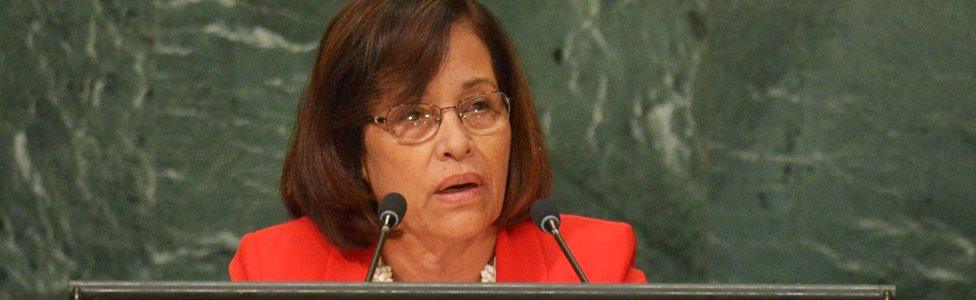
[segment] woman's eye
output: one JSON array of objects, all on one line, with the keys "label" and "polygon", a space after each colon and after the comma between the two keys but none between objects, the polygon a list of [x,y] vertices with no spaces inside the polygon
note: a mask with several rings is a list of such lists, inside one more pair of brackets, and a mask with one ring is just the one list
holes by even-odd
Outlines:
[{"label": "woman's eye", "polygon": [[412,111],[407,114],[404,119],[406,121],[414,122],[420,119],[422,115],[422,113],[418,111]]},{"label": "woman's eye", "polygon": [[482,112],[491,108],[487,101],[478,101],[473,103],[472,102],[470,110],[473,112]]},{"label": "woman's eye", "polygon": [[403,113],[399,119],[400,123],[402,124],[416,126],[423,125],[425,119],[429,117],[429,113],[419,109],[417,110],[411,110]]}]

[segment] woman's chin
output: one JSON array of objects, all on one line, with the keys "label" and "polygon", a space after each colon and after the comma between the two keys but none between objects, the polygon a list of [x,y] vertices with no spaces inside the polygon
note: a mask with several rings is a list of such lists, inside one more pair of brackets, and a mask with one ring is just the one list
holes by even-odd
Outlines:
[{"label": "woman's chin", "polygon": [[462,240],[474,238],[494,230],[493,222],[486,216],[480,214],[468,213],[457,213],[450,216],[446,216],[431,229],[437,230],[433,235],[452,240]]}]

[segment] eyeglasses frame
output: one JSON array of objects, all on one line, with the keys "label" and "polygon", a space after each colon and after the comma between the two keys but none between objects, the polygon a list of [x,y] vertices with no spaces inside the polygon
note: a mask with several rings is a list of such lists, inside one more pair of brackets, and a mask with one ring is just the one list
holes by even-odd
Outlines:
[{"label": "eyeglasses frame", "polygon": [[[432,106],[438,109],[438,114],[435,119],[437,124],[435,129],[431,135],[415,143],[423,143],[438,132],[444,116],[444,111],[453,108],[463,126],[466,123],[461,113],[457,108],[473,99],[491,94],[498,93],[502,95],[502,99],[505,106],[506,116],[506,122],[510,122],[511,112],[511,99],[503,92],[499,90],[492,91],[479,93],[465,98],[453,106],[445,107],[441,107],[435,104],[425,103],[420,104]],[[399,104],[388,108],[380,115],[375,116],[367,115],[365,120],[367,123],[376,124],[385,131],[398,139],[400,139],[393,131],[387,122],[389,114],[395,109],[399,107],[417,104]]]}]

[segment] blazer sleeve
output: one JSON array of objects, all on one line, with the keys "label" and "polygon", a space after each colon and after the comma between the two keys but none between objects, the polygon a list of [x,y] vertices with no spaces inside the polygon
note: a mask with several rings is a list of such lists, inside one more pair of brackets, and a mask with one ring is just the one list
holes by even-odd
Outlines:
[{"label": "blazer sleeve", "polygon": [[242,237],[237,251],[230,263],[228,268],[230,280],[233,281],[248,281],[249,279],[248,274],[247,276],[246,256],[252,246],[250,238],[250,234],[247,234]]},{"label": "blazer sleeve", "polygon": [[635,258],[636,254],[636,235],[633,229],[629,224],[625,224],[624,236],[622,245],[624,249],[629,249],[625,252],[628,252],[627,257],[629,257],[627,266],[629,266],[622,281],[624,283],[647,283],[646,277],[643,271],[636,267],[636,262]]},{"label": "blazer sleeve", "polygon": [[632,283],[639,284],[648,283],[645,274],[639,269],[635,267],[631,267],[623,283]]}]

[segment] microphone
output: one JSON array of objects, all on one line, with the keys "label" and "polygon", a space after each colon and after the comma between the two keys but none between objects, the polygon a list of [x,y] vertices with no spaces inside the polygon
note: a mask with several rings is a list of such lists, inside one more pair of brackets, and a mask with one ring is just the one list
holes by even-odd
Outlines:
[{"label": "microphone", "polygon": [[388,233],[400,223],[406,211],[407,205],[404,196],[394,192],[386,195],[380,202],[377,210],[380,221],[382,225],[380,232],[379,240],[364,282],[371,282],[379,261],[380,256]]},{"label": "microphone", "polygon": [[541,230],[554,236],[564,255],[567,259],[582,283],[590,283],[570,250],[563,239],[558,229],[560,223],[560,219],[558,209],[550,200],[545,198],[537,200],[533,203],[530,209],[530,214],[533,221]]}]

